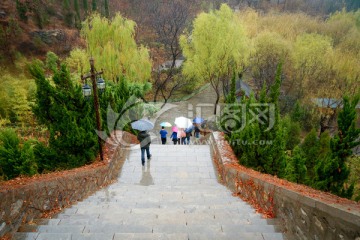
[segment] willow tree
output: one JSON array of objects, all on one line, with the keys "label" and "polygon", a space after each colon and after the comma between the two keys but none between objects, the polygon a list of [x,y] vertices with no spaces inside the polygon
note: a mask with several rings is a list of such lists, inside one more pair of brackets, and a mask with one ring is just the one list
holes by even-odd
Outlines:
[{"label": "willow tree", "polygon": [[216,114],[216,109],[220,99],[222,84],[230,79],[234,72],[242,72],[249,52],[248,40],[245,34],[243,27],[230,8],[226,4],[222,4],[219,10],[212,11],[208,13],[200,13],[193,23],[193,30],[190,34],[181,36],[180,43],[183,49],[183,53],[186,58],[183,68],[183,73],[188,76],[196,79],[202,82],[209,82],[215,91],[216,95],[214,114]]},{"label": "willow tree", "polygon": [[72,73],[77,75],[78,79],[79,79],[81,75],[85,73],[90,71],[89,58],[89,57],[86,51],[82,49],[76,48],[70,52],[70,56],[66,59],[66,63],[68,67],[71,71]]},{"label": "willow tree", "polygon": [[87,44],[87,49],[88,55],[93,57],[96,61],[96,69],[104,69],[104,77],[115,82],[119,79],[125,78],[130,81],[135,82],[143,82],[149,80],[151,75],[151,64],[148,49],[143,46],[138,47],[135,41],[135,31],[136,23],[123,17],[118,13],[114,18],[110,20],[97,14],[93,14],[84,24],[81,33],[86,40]]}]

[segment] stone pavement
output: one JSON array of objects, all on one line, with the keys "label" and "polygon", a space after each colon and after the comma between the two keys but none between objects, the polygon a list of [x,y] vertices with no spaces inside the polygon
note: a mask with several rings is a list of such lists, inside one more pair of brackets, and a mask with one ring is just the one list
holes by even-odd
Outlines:
[{"label": "stone pavement", "polygon": [[206,145],[161,145],[151,144],[152,159],[146,162],[145,167],[141,167],[140,150],[138,145],[133,148],[121,171],[117,182],[65,210],[53,219],[43,219],[35,220],[34,224],[22,226],[14,236],[15,240],[25,239],[48,240],[92,239],[101,240],[140,239],[229,239],[274,240],[286,238],[278,231],[277,220],[265,220],[249,205],[236,197],[224,186],[218,183],[216,172],[211,161],[210,147]]},{"label": "stone pavement", "polygon": [[[192,97],[187,101],[168,103],[163,107],[158,115],[149,120],[155,123],[155,127],[150,133],[154,142],[160,144],[161,142],[159,132],[161,128],[159,124],[162,122],[170,122],[173,126],[176,117],[184,116],[192,120],[193,118],[197,117],[201,117],[207,120],[214,119],[213,110],[214,112],[215,94],[213,89],[210,85],[202,91]],[[169,137],[172,133],[171,128],[166,128]],[[168,139],[168,145],[170,142]]]}]

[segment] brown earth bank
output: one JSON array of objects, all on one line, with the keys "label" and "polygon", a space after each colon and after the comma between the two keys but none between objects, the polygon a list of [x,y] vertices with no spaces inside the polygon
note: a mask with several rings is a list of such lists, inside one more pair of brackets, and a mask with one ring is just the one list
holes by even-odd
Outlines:
[{"label": "brown earth bank", "polygon": [[[100,161],[100,156],[97,156],[96,160],[92,163],[81,167],[69,170],[60,171],[43,174],[38,174],[31,177],[22,176],[11,180],[0,182],[0,191],[3,191],[20,187],[30,184],[38,182],[48,181],[54,179],[64,176],[91,169],[108,164],[110,160],[113,155],[115,148],[112,144],[104,144],[103,149],[103,153],[104,161]],[[137,144],[138,142],[137,137],[132,134],[127,132],[123,132],[124,136],[127,140],[129,144]]]}]

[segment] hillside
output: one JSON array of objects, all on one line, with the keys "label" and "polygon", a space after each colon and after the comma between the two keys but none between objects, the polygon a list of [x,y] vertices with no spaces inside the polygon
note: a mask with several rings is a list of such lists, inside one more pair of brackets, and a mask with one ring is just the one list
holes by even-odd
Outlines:
[{"label": "hillside", "polygon": [[4,65],[8,61],[12,62],[19,53],[27,57],[42,57],[48,51],[52,51],[60,55],[68,53],[72,47],[80,45],[78,29],[72,26],[67,26],[64,21],[64,17],[61,11],[61,7],[58,2],[41,0],[37,1],[22,1],[23,10],[17,9],[17,1],[3,0],[0,6],[0,32],[1,52],[3,56],[1,60]]},{"label": "hillside", "polygon": [[[136,40],[140,43],[148,46],[151,50],[153,58],[154,64],[160,64],[164,59],[160,58],[161,53],[158,53],[156,36],[154,36],[154,21],[155,18],[164,19],[163,12],[159,11],[161,3],[156,1],[144,0],[65,0],[58,1],[51,0],[2,0],[0,4],[0,65],[10,65],[20,55],[31,57],[43,58],[47,51],[52,51],[61,56],[65,56],[69,51],[75,47],[84,45],[79,36],[79,30],[81,26],[81,22],[85,20],[88,15],[95,11],[99,12],[104,16],[112,17],[118,12],[137,23],[137,29]],[[285,1],[246,0],[193,0],[188,10],[192,19],[199,11],[220,7],[221,3],[225,2],[234,8],[242,8],[251,7],[265,12],[272,10],[292,12],[300,10],[312,15],[326,15],[342,8],[343,4],[342,0],[330,0],[326,7],[321,7],[322,1],[318,0],[305,0],[297,4],[289,4]],[[345,0],[346,6],[350,10],[356,10],[359,6],[352,0]],[[187,4],[182,0],[177,0],[176,2]]]}]

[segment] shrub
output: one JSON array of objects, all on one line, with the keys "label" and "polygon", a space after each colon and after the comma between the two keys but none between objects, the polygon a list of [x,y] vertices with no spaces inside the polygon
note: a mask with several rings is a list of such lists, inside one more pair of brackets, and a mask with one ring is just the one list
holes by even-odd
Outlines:
[{"label": "shrub", "polygon": [[4,177],[6,179],[11,179],[19,176],[20,175],[27,175],[31,176],[37,173],[37,165],[35,160],[35,156],[33,150],[33,145],[29,140],[22,145],[20,144],[20,140],[14,131],[10,129],[6,129],[0,132],[0,172]]},{"label": "shrub", "polygon": [[28,20],[27,13],[28,9],[26,3],[21,2],[23,1],[16,0],[16,7],[19,17],[22,21],[27,22]]}]

